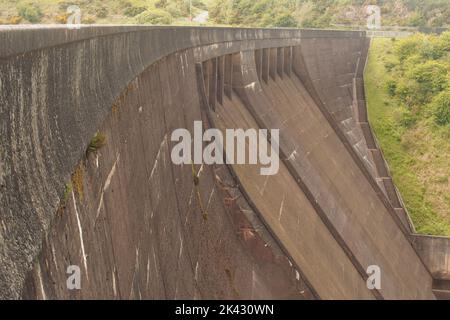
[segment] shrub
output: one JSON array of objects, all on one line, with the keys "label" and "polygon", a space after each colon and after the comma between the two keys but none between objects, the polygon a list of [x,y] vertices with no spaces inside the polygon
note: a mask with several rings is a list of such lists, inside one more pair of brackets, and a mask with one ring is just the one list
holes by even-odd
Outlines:
[{"label": "shrub", "polygon": [[135,17],[138,23],[143,24],[151,24],[164,25],[171,24],[172,22],[172,16],[167,12],[161,9],[150,9],[143,12]]},{"label": "shrub", "polygon": [[435,122],[439,125],[444,126],[450,124],[450,91],[444,91],[436,97],[433,101],[431,105],[434,112]]},{"label": "shrub", "polygon": [[55,17],[55,21],[60,24],[66,24],[68,19],[68,14],[64,13],[65,14],[60,14]]},{"label": "shrub", "polygon": [[426,59],[431,59],[436,60],[441,58],[444,54],[443,46],[441,44],[441,38],[437,36],[432,35],[425,37],[425,41],[420,51],[421,56]]},{"label": "shrub", "polygon": [[415,12],[414,12],[408,20],[407,23],[409,26],[416,27],[425,26],[426,24],[426,20],[422,13],[421,13],[417,11]]},{"label": "shrub", "polygon": [[95,13],[96,17],[101,18],[106,18],[108,16],[108,12],[107,8],[103,7],[102,7],[95,9]]},{"label": "shrub", "polygon": [[277,17],[276,18],[273,24],[274,27],[297,27],[297,22],[293,16],[289,13],[285,13]]},{"label": "shrub", "polygon": [[134,17],[138,15],[147,10],[146,7],[139,6],[129,6],[129,7],[125,9],[124,14],[125,15],[129,17]]},{"label": "shrub", "polygon": [[395,96],[397,88],[397,82],[394,80],[388,80],[386,84],[386,86],[388,93],[391,97],[394,96]]},{"label": "shrub", "polygon": [[84,195],[84,169],[83,164],[79,164],[76,168],[71,177],[71,185],[73,189],[72,190],[76,191],[76,192],[81,200],[83,199]]},{"label": "shrub", "polygon": [[448,31],[440,35],[438,42],[439,40],[438,44],[440,48],[443,52],[450,52],[450,31]]},{"label": "shrub", "polygon": [[417,87],[416,83],[413,82],[408,79],[401,78],[398,82],[396,88],[396,94],[399,98],[406,106],[411,107],[416,103],[417,99],[416,95],[417,91]]},{"label": "shrub", "polygon": [[22,17],[20,16],[12,16],[8,18],[7,23],[7,24],[16,25],[21,23],[22,21]]},{"label": "shrub", "polygon": [[105,145],[106,145],[106,137],[105,135],[100,133],[96,133],[90,142],[87,149],[86,154],[88,154],[92,152],[95,152],[101,148]]},{"label": "shrub", "polygon": [[208,10],[208,8],[204,1],[200,0],[192,0],[192,6],[194,6],[196,8],[203,10]]},{"label": "shrub", "polygon": [[385,69],[389,72],[391,72],[396,66],[397,65],[393,62],[386,62],[385,65]]},{"label": "shrub", "polygon": [[73,190],[73,187],[72,182],[66,183],[63,197],[63,201],[66,202],[69,198],[69,197]]},{"label": "shrub", "polygon": [[443,63],[439,61],[429,60],[427,62],[413,66],[410,70],[407,71],[405,76],[406,84],[402,89],[403,89],[401,97],[406,103],[409,98],[415,101],[411,101],[414,105],[425,104],[429,103],[434,95],[438,94],[446,88],[448,84],[448,75],[447,66]]},{"label": "shrub", "polygon": [[42,20],[43,14],[39,7],[35,4],[21,4],[18,8],[18,12],[21,17],[26,20],[32,23],[38,23]]},{"label": "shrub", "polygon": [[90,15],[86,15],[82,17],[82,23],[85,24],[95,24],[96,20],[95,16]]},{"label": "shrub", "polygon": [[185,11],[187,12],[183,12],[183,8],[180,7],[180,6],[175,3],[170,3],[163,9],[166,11],[173,17],[180,17],[188,13],[188,10]]},{"label": "shrub", "polygon": [[408,128],[410,128],[416,124],[418,119],[417,118],[417,117],[410,109],[406,108],[402,108],[401,111],[400,123],[403,127]]},{"label": "shrub", "polygon": [[443,56],[450,46],[449,37],[445,33],[439,37],[440,36],[431,35],[417,34],[407,38],[398,41],[396,47],[396,52],[399,57],[400,61],[402,61],[413,55],[418,55],[423,60],[431,59],[435,60],[439,59]]}]

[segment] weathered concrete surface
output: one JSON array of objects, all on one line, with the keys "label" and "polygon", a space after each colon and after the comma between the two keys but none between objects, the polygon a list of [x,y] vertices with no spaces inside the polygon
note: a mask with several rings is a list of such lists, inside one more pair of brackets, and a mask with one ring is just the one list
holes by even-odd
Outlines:
[{"label": "weathered concrete surface", "polygon": [[238,42],[244,40],[300,38],[301,30],[277,30],[236,29],[120,27],[69,29],[60,28],[39,30],[5,29],[0,30],[1,45],[0,66],[0,107],[1,129],[0,184],[2,188],[0,199],[2,229],[0,257],[0,290],[2,297],[19,297],[25,274],[40,250],[42,239],[48,230],[72,171],[83,156],[90,139],[110,112],[114,101],[129,83],[153,63],[170,54],[181,50],[225,41]]},{"label": "weathered concrete surface", "polygon": [[[327,110],[331,118],[331,122],[341,130],[341,139],[354,149],[354,153],[360,158],[367,177],[372,176],[386,197],[392,208],[391,213],[397,216],[403,225],[402,229],[407,233],[414,232],[414,227],[406,212],[402,201],[394,185],[384,158],[372,131],[368,119],[363,76],[369,50],[370,40],[366,38],[357,39],[346,39],[339,43],[337,39],[333,41],[327,41],[323,39],[306,39],[301,46],[295,48],[297,58],[294,62],[294,69],[296,74],[302,81],[316,103]],[[315,47],[321,48],[316,54]]]},{"label": "weathered concrete surface", "polygon": [[433,285],[433,290],[436,296],[440,299],[450,300],[450,237],[444,237],[420,235],[413,235],[413,246],[424,263],[428,268],[433,276],[434,280]]},{"label": "weathered concrete surface", "polygon": [[[240,54],[239,64],[234,67],[235,83],[237,93],[249,110],[260,128],[280,128],[280,139],[281,157],[285,159],[286,166],[291,167],[290,173],[294,178],[302,181],[300,188],[306,195],[309,201],[316,204],[316,214],[322,218],[337,242],[348,252],[353,271],[359,272],[361,279],[366,280],[365,271],[369,265],[378,265],[383,271],[384,285],[375,296],[390,299],[429,299],[434,297],[431,288],[431,276],[414,251],[406,234],[400,229],[402,225],[394,219],[398,216],[391,214],[379,197],[381,191],[369,184],[361,169],[350,155],[329,123],[295,75],[288,77],[275,73],[266,80],[260,83],[253,52],[247,51]],[[263,183],[250,174],[250,184],[267,185],[267,197],[264,190],[260,192],[265,196],[266,205],[275,206],[270,211],[272,215],[278,215],[279,210],[283,209],[283,199],[289,195],[287,203],[294,200],[292,186],[284,190],[278,186],[270,190],[272,178]],[[290,236],[285,225],[276,235],[288,234],[280,241],[285,244],[297,234],[305,235],[303,240],[307,242],[307,232],[296,230],[292,221],[285,221],[293,230]],[[305,265],[298,263],[320,296],[324,294],[308,275]],[[409,273],[405,273],[402,266],[406,262],[414,266]],[[346,278],[345,284],[357,295],[357,286],[350,286],[351,281]],[[282,223],[272,216],[271,229]],[[305,217],[298,217],[297,226],[306,225]],[[351,275],[349,268],[341,267],[347,277]],[[324,241],[319,241],[321,250],[330,245],[324,245]],[[293,70],[298,53],[294,52]],[[244,123],[238,123],[230,127],[240,127]],[[250,198],[256,202],[257,196],[253,194]],[[250,169],[244,169],[244,173],[248,176]],[[305,207],[297,204],[292,207]],[[302,42],[301,47],[309,45]],[[339,259],[333,258],[339,264]],[[327,293],[332,293],[328,287]],[[287,250],[292,253],[295,249]]]},{"label": "weathered concrete surface", "polygon": [[[260,166],[244,165],[236,165],[234,169],[243,187],[247,191],[248,195],[259,209],[264,219],[285,246],[311,283],[322,299],[373,299],[374,297],[367,288],[365,282],[354,268],[342,249],[322,221],[305,195],[298,187],[294,179],[282,163],[280,171],[276,176],[263,176],[259,174]],[[216,124],[224,133],[226,128],[260,129],[237,96],[232,96],[232,100],[226,97],[223,106],[218,106]]]},{"label": "weathered concrete surface", "polygon": [[[62,28],[36,29],[0,29],[0,144],[1,148],[0,163],[0,298],[324,298],[361,299],[434,298],[431,288],[432,278],[410,244],[406,228],[393,206],[369,141],[359,118],[358,79],[362,79],[363,61],[367,53],[367,41],[363,32],[205,28],[98,27],[69,30]],[[170,133],[177,128],[187,128],[192,132],[193,121],[201,119],[205,125],[277,128],[281,129],[281,151],[285,156],[279,174],[264,181],[254,167],[196,166],[200,181],[198,187],[190,166],[174,166],[170,160]],[[381,290],[369,291],[365,285],[365,268],[372,264],[381,265],[383,286]],[[82,291],[69,291],[66,287],[66,267],[73,264],[82,267]],[[108,143],[96,154],[85,155],[86,146],[96,131],[104,133]],[[83,168],[82,189],[76,187],[63,202],[65,185],[76,168]],[[213,107],[224,119],[210,121]]]},{"label": "weathered concrete surface", "polygon": [[[170,135],[173,129],[180,127],[190,128],[195,120],[201,120],[195,77],[193,51],[181,51],[154,64],[131,83],[125,95],[119,99],[113,111],[99,129],[108,139],[107,145],[95,155],[91,154],[83,164],[85,175],[83,198],[74,191],[69,197],[67,207],[58,213],[33,272],[29,275],[23,295],[26,298],[59,298],[173,299],[228,298],[241,299],[312,298],[312,293],[306,287],[299,274],[257,220],[256,215],[239,195],[225,167],[197,166],[200,193],[204,210],[208,213],[208,220],[204,221],[190,166],[179,167],[172,164],[170,157],[171,142]],[[68,265],[79,265],[82,270],[82,291],[67,291],[65,270]]]}]

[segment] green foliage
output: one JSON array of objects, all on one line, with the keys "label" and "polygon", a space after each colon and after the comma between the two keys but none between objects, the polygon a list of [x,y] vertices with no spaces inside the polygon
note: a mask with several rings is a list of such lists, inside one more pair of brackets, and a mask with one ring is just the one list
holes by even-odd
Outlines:
[{"label": "green foliage", "polygon": [[432,110],[434,110],[434,112],[435,122],[439,125],[444,126],[450,124],[450,91],[444,91],[435,98],[431,104]]},{"label": "green foliage", "polygon": [[161,9],[156,8],[154,9],[149,9],[141,13],[135,17],[137,22],[140,24],[166,25],[171,24],[173,18],[170,13],[167,12]]},{"label": "green foliage", "polygon": [[407,96],[402,98],[406,101],[413,99],[412,104],[425,104],[430,102],[433,96],[446,88],[448,83],[447,78],[447,66],[441,62],[430,60],[420,64],[416,65],[406,72],[405,75],[406,79],[410,86],[409,91]]},{"label": "green foliage", "polygon": [[386,70],[389,72],[391,72],[397,65],[396,63],[390,62],[386,62],[385,65]]},{"label": "green foliage", "polygon": [[445,19],[450,13],[447,0],[436,0],[437,4],[431,3],[425,4],[408,0],[389,1],[343,0],[236,0],[210,0],[209,5],[209,14],[215,23],[236,25],[257,26],[298,26],[312,28],[328,28],[338,24],[358,25],[362,26],[366,24],[367,15],[364,7],[369,4],[376,4],[381,6],[383,19],[386,25],[398,25],[422,27],[441,26],[448,25],[449,19]]},{"label": "green foliage", "polygon": [[106,18],[108,15],[108,10],[107,8],[102,6],[102,7],[97,8],[95,11],[96,16],[99,18]]},{"label": "green foliage", "polygon": [[276,18],[272,26],[277,27],[290,27],[294,28],[298,26],[297,23],[297,22],[293,16],[289,13],[284,13],[277,17]]},{"label": "green foliage", "polygon": [[[192,12],[189,11],[189,0],[43,0],[39,1],[23,0],[16,1],[10,0],[0,0],[0,20],[7,23],[10,17],[19,16],[18,7],[22,7],[23,21],[34,23],[46,23],[58,21],[57,16],[62,16],[69,5],[76,5],[80,7],[84,15],[89,15],[89,22],[95,21],[93,17],[101,20],[101,22],[122,23],[138,22],[133,18],[145,11],[157,9],[162,10],[171,15],[173,23],[187,22],[190,12],[194,17],[202,11],[209,11],[210,23],[240,26],[275,27],[341,28],[347,26],[365,26],[367,15],[364,7],[369,4],[378,4],[381,8],[383,25],[434,27],[448,26],[450,19],[450,8],[448,0],[427,0],[423,1],[409,0],[397,0],[393,1],[381,0],[192,0]],[[15,18],[16,23],[20,22]]]},{"label": "green foliage", "polygon": [[41,10],[37,4],[35,3],[20,3],[17,9],[19,16],[28,21],[32,23],[38,23],[42,20],[43,14]]},{"label": "green foliage", "polygon": [[408,20],[407,25],[411,26],[412,27],[421,27],[426,26],[426,22],[427,22],[424,16],[421,12],[415,11],[412,15]]},{"label": "green foliage", "polygon": [[125,8],[124,14],[129,17],[134,17],[143,12],[147,10],[146,7],[137,7],[131,6],[126,9]]},{"label": "green foliage", "polygon": [[445,33],[440,36],[418,34],[398,41],[394,44],[395,48],[394,52],[396,57],[400,63],[397,67],[386,68],[396,80],[396,87],[393,91],[392,83],[388,83],[388,91],[391,96],[396,96],[402,104],[411,108],[415,107],[419,111],[432,101],[435,96],[444,91],[449,89],[449,76],[450,62],[447,58],[450,45],[449,37],[449,33]]},{"label": "green foliage", "polygon": [[401,125],[406,128],[410,128],[416,124],[418,120],[418,117],[408,108],[400,108],[400,116],[399,121],[400,125]]},{"label": "green foliage", "polygon": [[222,24],[227,24],[243,26],[268,27],[296,27],[298,24],[293,14],[296,8],[296,1],[292,0],[225,0],[212,0],[209,6],[209,13],[210,17],[214,22]]},{"label": "green foliage", "polygon": [[424,36],[422,34],[419,34],[403,39],[397,42],[396,47],[395,46],[396,53],[401,62],[415,54],[420,50],[424,41],[423,40]]},{"label": "green foliage", "polygon": [[128,17],[134,17],[148,9],[148,5],[144,2],[138,1],[125,1],[122,5],[121,11],[122,10],[124,15]]},{"label": "green foliage", "polygon": [[403,61],[412,56],[416,55],[424,60],[431,59],[436,60],[442,58],[446,53],[450,51],[450,40],[449,31],[440,36],[429,35],[419,34],[414,35],[405,39],[399,40],[396,47],[396,51],[400,60]]},{"label": "green foliage", "polygon": [[106,145],[106,137],[105,135],[100,133],[96,133],[90,142],[87,149],[86,154],[88,154],[92,152],[95,152],[101,148],[105,145]]},{"label": "green foliage", "polygon": [[[450,235],[449,197],[450,192],[448,178],[450,158],[450,90],[448,75],[450,61],[445,53],[443,56],[428,54],[436,48],[445,52],[448,39],[448,33],[439,37],[419,35],[393,42],[388,39],[375,39],[373,43],[365,74],[366,91],[368,106],[369,120],[389,165],[395,183],[398,188],[417,231],[425,234]],[[387,63],[393,63],[393,68],[386,68]]]},{"label": "green foliage", "polygon": [[439,46],[441,51],[448,54],[449,52],[450,54],[450,31],[447,31],[440,36]]},{"label": "green foliage", "polygon": [[66,202],[69,198],[69,197],[73,190],[73,186],[71,182],[68,182],[65,186],[64,194],[63,197],[63,201]]},{"label": "green foliage", "polygon": [[396,81],[392,79],[387,81],[386,86],[388,93],[391,97],[394,96],[395,96],[397,88],[397,83]]}]

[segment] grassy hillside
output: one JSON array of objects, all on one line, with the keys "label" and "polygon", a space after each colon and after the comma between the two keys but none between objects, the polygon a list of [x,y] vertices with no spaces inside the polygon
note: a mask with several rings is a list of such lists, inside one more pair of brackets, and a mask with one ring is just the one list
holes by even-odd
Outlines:
[{"label": "grassy hillside", "polygon": [[8,24],[49,23],[66,23],[68,16],[66,12],[67,8],[71,5],[76,5],[81,9],[82,17],[82,23],[89,24],[190,24],[189,15],[191,11],[193,17],[203,11],[208,10],[203,0],[192,0],[192,6],[190,12],[189,1],[183,0],[41,0],[37,1],[25,0],[0,0],[0,24]]},{"label": "grassy hillside", "polygon": [[[410,39],[395,41],[388,39],[374,39],[371,49],[365,79],[370,122],[380,143],[396,184],[399,189],[416,228],[419,233],[450,236],[450,123],[450,96],[449,73],[450,69],[449,48],[449,33],[438,39],[437,37],[417,36]],[[441,53],[433,55],[433,44],[443,44]]]},{"label": "grassy hillside", "polygon": [[320,28],[355,26],[365,26],[367,19],[367,5],[374,4],[381,6],[382,24],[386,26],[437,27],[448,25],[450,21],[450,6],[448,0],[211,0],[210,6],[210,15],[214,22],[235,25],[266,27],[297,27]]},{"label": "grassy hillside", "polygon": [[[417,26],[440,27],[450,24],[450,9],[449,0],[192,0],[192,17],[203,11],[209,11],[210,19],[207,24],[220,25],[271,27],[295,27],[328,28],[365,26],[367,17],[366,6],[370,4],[378,4],[381,8],[382,24],[386,26]],[[90,24],[96,23],[129,24],[143,23],[158,24],[190,24],[189,18],[189,0],[7,0],[0,0],[0,24],[37,23],[65,23],[67,18],[66,11],[67,7],[73,4],[77,5],[82,9],[83,23]]]}]

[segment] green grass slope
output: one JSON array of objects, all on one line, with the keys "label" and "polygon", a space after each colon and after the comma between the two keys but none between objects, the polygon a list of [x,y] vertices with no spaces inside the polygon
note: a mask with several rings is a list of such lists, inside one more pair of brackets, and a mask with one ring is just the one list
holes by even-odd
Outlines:
[{"label": "green grass slope", "polygon": [[401,124],[405,112],[404,107],[396,98],[389,94],[388,85],[396,78],[396,73],[389,71],[392,65],[400,64],[395,53],[395,41],[388,39],[373,39],[365,75],[365,82],[368,106],[369,120],[388,163],[395,183],[400,192],[418,233],[450,236],[450,136],[446,128],[438,127],[432,118],[425,115],[418,115],[413,125],[405,126]]}]

